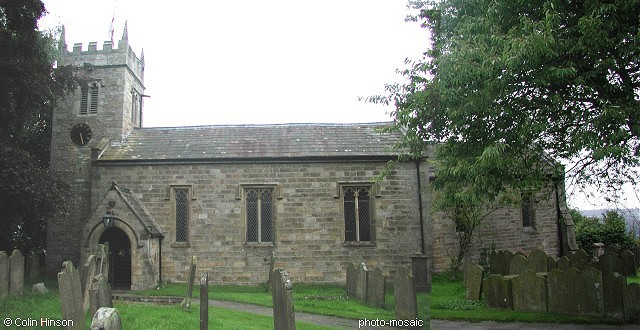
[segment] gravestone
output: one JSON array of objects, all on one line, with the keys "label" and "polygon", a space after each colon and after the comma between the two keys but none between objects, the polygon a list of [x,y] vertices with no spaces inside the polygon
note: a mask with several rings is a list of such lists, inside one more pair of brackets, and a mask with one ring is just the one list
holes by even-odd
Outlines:
[{"label": "gravestone", "polygon": [[557,260],[552,256],[547,256],[547,264],[548,268],[547,272],[552,270],[553,269],[557,268]]},{"label": "gravestone", "polygon": [[352,263],[347,264],[346,277],[346,285],[347,295],[350,297],[355,297],[356,285],[356,265]]},{"label": "gravestone", "polygon": [[83,300],[79,272],[76,270],[71,261],[65,261],[63,264],[63,270],[57,274],[62,314],[62,319],[72,320],[73,327],[67,327],[67,329],[84,329],[85,315],[83,309]]},{"label": "gravestone", "polygon": [[385,301],[385,277],[380,269],[376,269],[367,272],[366,289],[366,303],[369,305],[379,307],[384,307]]},{"label": "gravestone", "polygon": [[483,268],[477,264],[469,264],[465,267],[464,278],[464,284],[466,291],[466,298],[470,300],[479,300],[480,298],[482,282]]},{"label": "gravestone", "polygon": [[505,276],[496,274],[492,274],[484,279],[482,285],[485,299],[487,307],[494,308],[511,309],[513,308],[512,299],[511,279],[519,275],[509,275]]},{"label": "gravestone", "polygon": [[196,264],[196,258],[197,257],[193,256],[191,258],[188,278],[187,289],[187,293],[185,298],[182,303],[182,308],[186,309],[190,308],[193,290],[194,280],[195,280]]},{"label": "gravestone", "polygon": [[597,259],[598,258],[605,252],[603,243],[593,243],[592,246],[592,256]]},{"label": "gravestone", "polygon": [[569,273],[574,278],[570,278],[570,283],[574,283],[574,290],[572,298],[576,307],[576,312],[583,315],[590,315],[599,317],[604,315],[604,306],[602,276],[600,271],[592,267],[589,267],[585,269],[574,273],[573,271]]},{"label": "gravestone", "polygon": [[367,268],[365,263],[362,263],[357,266],[355,274],[355,288],[354,295],[357,300],[364,302],[366,297],[367,279]]},{"label": "gravestone", "polygon": [[24,287],[24,270],[25,262],[24,257],[18,249],[14,250],[9,258],[9,266],[10,270],[9,285],[9,296],[22,296]]},{"label": "gravestone", "polygon": [[602,272],[603,294],[603,303],[605,316],[619,321],[623,320],[624,313],[623,302],[623,294],[626,288],[626,278],[618,272]]},{"label": "gravestone", "polygon": [[121,319],[118,310],[114,308],[104,307],[100,307],[94,315],[90,327],[91,330],[122,330]]},{"label": "gravestone", "polygon": [[528,264],[528,268],[536,272],[548,272],[548,261],[547,256],[545,252],[539,249],[533,249],[529,254],[526,260],[527,260]]},{"label": "gravestone", "polygon": [[200,330],[208,330],[208,312],[209,308],[208,293],[208,273],[206,272],[201,275],[200,282]]},{"label": "gravestone", "polygon": [[619,246],[613,245],[607,245],[604,247],[604,251],[607,252],[615,254],[620,254],[621,250]]},{"label": "gravestone", "polygon": [[569,255],[569,258],[571,262],[571,267],[573,267],[579,270],[581,270],[585,269],[589,267],[591,258],[590,257],[584,250],[580,249],[579,249],[573,253]]},{"label": "gravestone", "polygon": [[624,316],[626,322],[640,323],[640,284],[636,283],[629,283],[623,293]]},{"label": "gravestone", "polygon": [[568,270],[571,266],[571,262],[567,256],[563,256],[557,259],[557,268],[561,270]]},{"label": "gravestone", "polygon": [[515,277],[511,280],[512,286],[512,292],[513,310],[522,311],[547,312],[547,305],[548,301],[547,292],[547,285],[545,277],[537,274],[533,269],[525,269],[519,276]]},{"label": "gravestone", "polygon": [[7,255],[5,251],[0,251],[0,299],[7,297],[9,294],[9,279],[10,275],[9,260]]},{"label": "gravestone", "polygon": [[40,263],[39,255],[34,252],[30,252],[27,259],[28,273],[28,278],[31,280],[38,278],[40,276],[40,272],[39,261]]},{"label": "gravestone", "polygon": [[509,275],[509,272],[511,261],[514,256],[514,255],[511,251],[503,250],[505,251],[500,251],[499,256],[499,261],[501,265],[500,267],[502,271],[501,270],[500,274],[505,275]]},{"label": "gravestone", "polygon": [[413,283],[413,277],[411,274],[409,269],[405,267],[399,267],[395,273],[394,282],[394,291],[395,309],[396,319],[405,320],[412,320],[417,318],[417,306],[416,295]]},{"label": "gravestone", "polygon": [[630,276],[633,277],[637,275],[636,258],[636,257],[632,252],[628,250],[625,250],[620,253],[620,257],[622,261],[622,270],[621,274],[626,276]]},{"label": "gravestone", "polygon": [[621,274],[623,273],[622,266],[622,259],[616,254],[610,252],[606,252],[599,256],[599,261],[595,263],[594,266],[603,273],[612,273],[616,272]]},{"label": "gravestone", "polygon": [[89,310],[93,316],[100,307],[113,307],[112,300],[112,296],[111,289],[108,283],[106,276],[102,274],[98,274],[93,278],[89,284]]},{"label": "gravestone", "polygon": [[547,280],[548,306],[548,311],[553,313],[566,314],[570,314],[574,313],[574,305],[573,298],[574,284],[569,280],[575,276],[568,274],[570,273],[578,271],[574,268],[565,269],[557,268],[552,270],[548,273]]},{"label": "gravestone", "polygon": [[274,329],[281,329],[285,330],[290,329],[295,329],[295,316],[293,296],[293,286],[288,274],[284,269],[275,269],[272,276],[273,282],[272,286],[273,290],[272,295],[273,311]]},{"label": "gravestone", "polygon": [[[81,280],[83,284],[82,289],[83,287],[83,308],[85,312],[89,310],[90,304],[90,296],[89,292],[95,275],[96,267],[95,255],[89,255],[83,267],[84,272],[80,272]],[[111,307],[110,305],[106,307]]]},{"label": "gravestone", "polygon": [[49,292],[44,283],[40,282],[40,283],[33,284],[32,288],[32,292],[40,294],[45,294]]},{"label": "gravestone", "polygon": [[517,275],[521,273],[523,271],[528,268],[528,263],[527,259],[524,255],[520,254],[515,254],[511,260],[511,262],[509,268],[509,274],[512,275]]},{"label": "gravestone", "polygon": [[501,266],[499,255],[495,250],[492,250],[489,254],[488,258],[489,266],[489,270],[490,274],[501,274],[502,270],[503,270]]}]

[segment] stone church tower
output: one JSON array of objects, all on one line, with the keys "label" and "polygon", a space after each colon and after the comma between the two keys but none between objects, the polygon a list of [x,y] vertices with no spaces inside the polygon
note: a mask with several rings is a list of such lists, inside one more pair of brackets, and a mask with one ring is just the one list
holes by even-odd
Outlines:
[{"label": "stone church tower", "polygon": [[72,260],[77,266],[80,256],[80,231],[95,202],[90,200],[92,161],[107,144],[117,145],[124,141],[134,127],[141,127],[142,115],[142,99],[144,91],[144,55],[137,57],[129,45],[126,24],[123,34],[115,49],[112,41],[104,41],[102,50],[97,49],[97,42],[90,42],[87,50],[83,50],[83,44],[74,44],[72,52],[67,51],[65,44],[60,65],[72,65],[77,68],[81,80],[75,92],[68,95],[59,102],[53,113],[51,152],[51,168],[60,171],[71,185],[73,194],[69,215],[51,221],[48,226],[47,239],[47,266],[52,270],[58,270],[64,260]]}]

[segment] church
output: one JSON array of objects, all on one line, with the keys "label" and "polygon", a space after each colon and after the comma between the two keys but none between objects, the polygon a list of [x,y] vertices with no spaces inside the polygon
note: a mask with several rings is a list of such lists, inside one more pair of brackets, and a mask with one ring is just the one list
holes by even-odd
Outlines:
[{"label": "church", "polygon": [[[434,271],[443,271],[455,254],[456,232],[453,222],[432,211],[430,185],[434,173],[427,159],[399,162],[383,180],[375,180],[398,155],[391,147],[401,139],[400,133],[380,132],[388,123],[238,125],[146,128],[142,126],[144,87],[144,54],[137,55],[130,48],[126,28],[120,41],[104,41],[101,49],[92,41],[85,50],[82,44],[74,44],[72,51],[65,49],[59,65],[74,65],[85,78],[76,91],[62,98],[54,110],[50,165],[69,182],[73,191],[73,205],[68,215],[49,221],[47,236],[47,266],[57,272],[64,260],[72,260],[76,265],[96,250],[98,244],[108,242],[110,249],[110,282],[115,289],[135,290],[153,288],[160,282],[185,281],[191,257],[197,257],[198,272],[209,272],[210,282],[221,284],[257,284],[267,282],[270,264],[287,269],[295,283],[344,283],[347,264],[364,262],[390,275],[400,266],[420,265]],[[532,248],[541,248],[551,255],[560,255],[575,246],[571,219],[566,211],[562,182],[550,184],[549,192],[518,207],[497,211],[489,222],[479,247],[528,251]]]}]

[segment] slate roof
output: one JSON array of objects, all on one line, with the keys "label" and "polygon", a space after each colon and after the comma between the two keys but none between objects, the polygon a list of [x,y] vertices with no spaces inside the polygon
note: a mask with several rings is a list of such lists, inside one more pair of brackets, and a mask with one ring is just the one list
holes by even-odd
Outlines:
[{"label": "slate roof", "polygon": [[398,155],[390,148],[400,141],[401,135],[397,133],[380,133],[379,129],[392,124],[386,123],[336,124],[291,124],[202,126],[159,128],[140,128],[134,129],[123,144],[109,146],[97,160],[101,162],[118,161],[202,160],[239,160],[275,159],[279,160],[309,158],[342,158],[391,157]]},{"label": "slate roof", "polygon": [[130,208],[144,227],[146,231],[154,237],[163,236],[159,226],[153,217],[148,210],[140,200],[128,189],[119,187],[114,183],[111,189],[115,189],[122,197],[125,202]]}]

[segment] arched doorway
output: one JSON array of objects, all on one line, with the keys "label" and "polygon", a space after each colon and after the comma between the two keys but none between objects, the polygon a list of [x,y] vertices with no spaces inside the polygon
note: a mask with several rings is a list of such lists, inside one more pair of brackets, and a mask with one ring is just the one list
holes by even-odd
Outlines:
[{"label": "arched doorway", "polygon": [[112,289],[117,290],[131,290],[131,245],[128,237],[120,228],[112,227],[107,229],[101,234],[99,242],[101,244],[107,242],[109,246],[109,279]]}]

